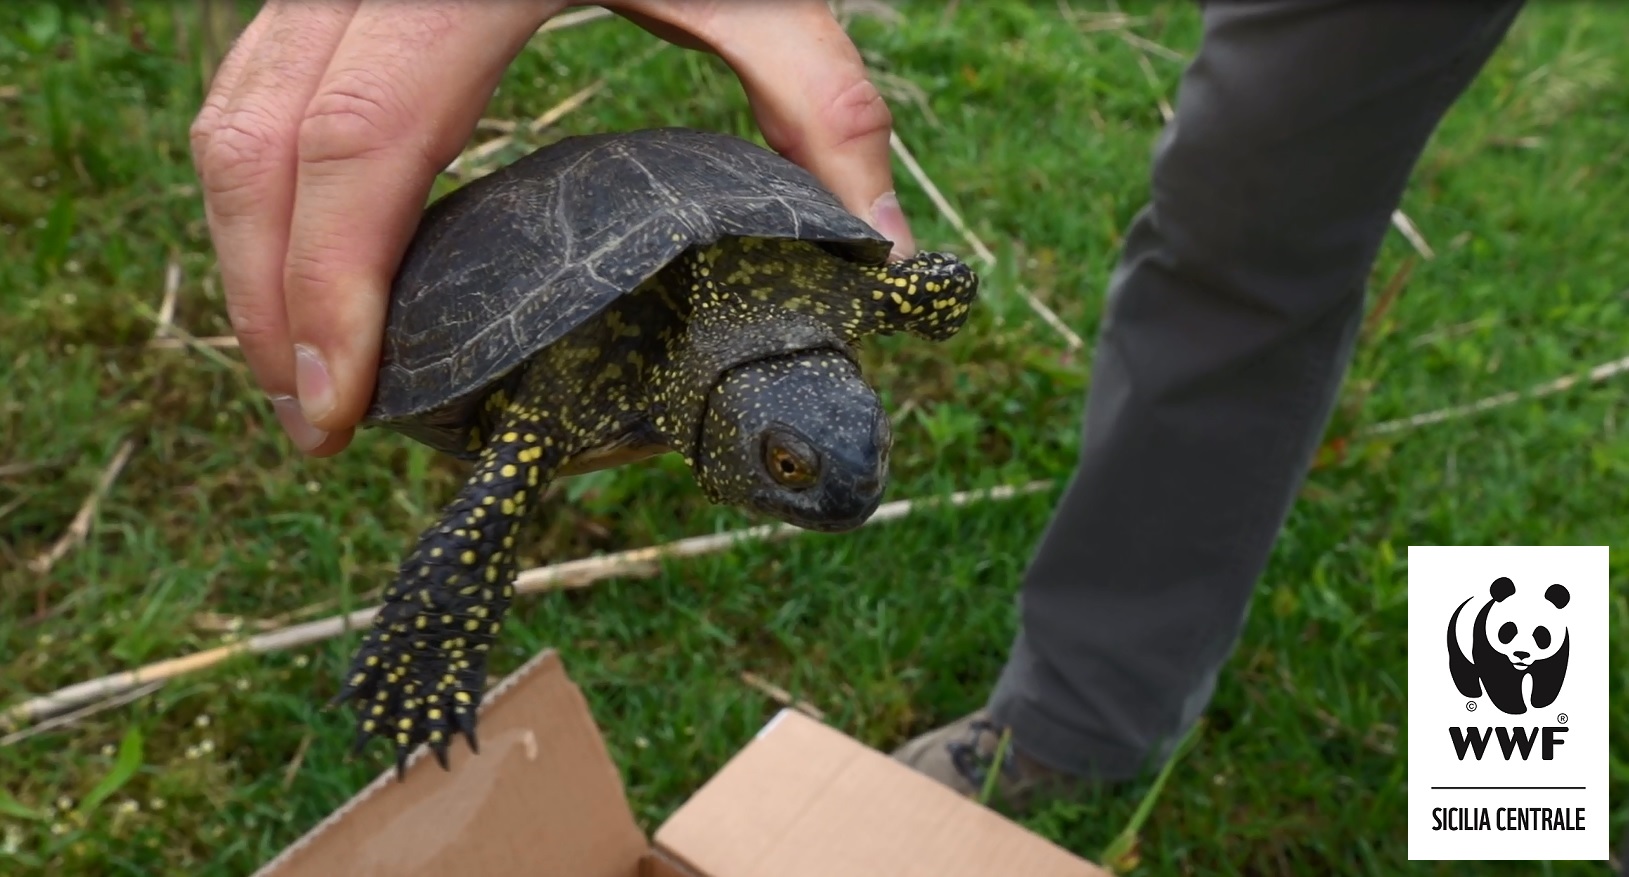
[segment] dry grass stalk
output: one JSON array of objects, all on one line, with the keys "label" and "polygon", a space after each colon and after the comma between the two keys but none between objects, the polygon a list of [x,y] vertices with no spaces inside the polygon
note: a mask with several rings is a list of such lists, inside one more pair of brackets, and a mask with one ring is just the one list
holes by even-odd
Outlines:
[{"label": "dry grass stalk", "polygon": [[235,349],[241,346],[236,336],[193,336],[189,334],[182,337],[164,337],[151,339],[147,345],[150,349],[170,350],[196,348],[217,349]]},{"label": "dry grass stalk", "polygon": [[1405,238],[1421,257],[1430,260],[1435,259],[1435,253],[1413,222],[1401,209],[1393,210],[1391,217],[1392,224]]},{"label": "dry grass stalk", "polygon": [[1559,393],[1580,385],[1592,385],[1629,372],[1629,355],[1594,367],[1584,374],[1565,376],[1521,390],[1497,394],[1469,403],[1375,424],[1361,431],[1362,435],[1386,434],[1468,416],[1520,401],[1540,398]]},{"label": "dry grass stalk", "polygon": [[[1149,84],[1156,89],[1160,87],[1158,78],[1146,54],[1139,51],[1137,55],[1139,66]],[[1156,103],[1164,122],[1169,124],[1174,118],[1174,109],[1162,93],[1156,99]],[[1122,38],[1127,34],[1121,33]]]},{"label": "dry grass stalk", "polygon": [[1143,52],[1156,55],[1170,61],[1177,63],[1186,63],[1188,59],[1181,53],[1164,46],[1154,41],[1141,36],[1124,29],[1118,29],[1118,36],[1129,45]]},{"label": "dry grass stalk", "polygon": [[28,474],[39,470],[53,467],[62,464],[63,460],[31,461],[26,461],[4,464],[0,464],[0,478],[5,478]]},{"label": "dry grass stalk", "polygon": [[135,439],[124,439],[112,459],[102,472],[94,489],[86,498],[65,532],[49,549],[30,561],[29,568],[38,575],[46,573],[65,555],[83,542],[88,536],[95,513],[114,482],[125,467],[136,447]]},{"label": "dry grass stalk", "polygon": [[37,724],[0,737],[0,749],[59,728],[70,726],[85,718],[138,700],[158,690],[163,685],[163,681],[153,681],[109,697],[91,702],[77,710],[50,718]]},{"label": "dry grass stalk", "polygon": [[307,732],[302,738],[293,757],[285,768],[281,787],[286,791],[290,789],[296,777],[310,746],[314,739],[314,734]]},{"label": "dry grass stalk", "polygon": [[749,671],[745,671],[740,675],[743,683],[765,695],[782,706],[795,709],[819,721],[824,721],[825,715],[819,708],[806,701],[794,698],[788,691]]},{"label": "dry grass stalk", "polygon": [[[987,266],[994,267],[997,261],[994,255],[969,227],[928,175],[897,133],[891,133],[890,142],[893,150],[942,214],[963,237],[979,259],[985,262]],[[1084,346],[1082,339],[1047,306],[1031,293],[1021,287],[1018,291],[1032,309],[1065,338],[1071,352],[1080,351]]]},{"label": "dry grass stalk", "polygon": [[[237,656],[278,652],[326,640],[367,625],[378,611],[377,606],[248,637],[241,641],[86,681],[25,701],[0,713],[0,725],[33,723],[98,700],[121,695],[131,689],[201,671]],[[608,578],[653,574],[662,560],[694,557],[718,552],[740,544],[778,540],[806,532],[788,524],[767,524],[746,529],[686,538],[668,543],[530,569],[519,575],[516,588],[519,595],[581,587]],[[957,507],[984,502],[1003,501],[1033,494],[1052,486],[1050,480],[961,492],[944,496],[895,501],[879,507],[865,526],[896,520],[922,509],[944,506]]]},{"label": "dry grass stalk", "polygon": [[596,6],[579,9],[556,16],[548,21],[539,30],[540,34],[574,27],[613,17],[614,13],[608,9]]},{"label": "dry grass stalk", "polygon": [[162,299],[154,332],[155,337],[167,334],[172,327],[182,276],[182,270],[177,260],[171,257],[166,266],[165,279]]}]

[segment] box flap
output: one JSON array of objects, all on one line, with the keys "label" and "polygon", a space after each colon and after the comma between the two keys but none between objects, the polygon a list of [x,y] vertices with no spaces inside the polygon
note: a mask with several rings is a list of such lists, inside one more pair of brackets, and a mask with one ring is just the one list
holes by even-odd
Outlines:
[{"label": "box flap", "polygon": [[509,676],[483,699],[478,727],[480,754],[472,754],[462,742],[449,749],[450,771],[443,771],[428,750],[420,749],[409,760],[404,781],[397,783],[393,767],[258,872],[256,877],[348,877],[476,874],[492,877],[634,877],[649,846],[633,818],[620,777],[582,695],[553,651],[545,651]]},{"label": "box flap", "polygon": [[928,875],[951,877],[1021,874],[1031,877],[1110,877],[1108,872],[882,754],[803,714],[785,709],[656,832],[655,843],[661,852],[710,877],[850,877]]}]

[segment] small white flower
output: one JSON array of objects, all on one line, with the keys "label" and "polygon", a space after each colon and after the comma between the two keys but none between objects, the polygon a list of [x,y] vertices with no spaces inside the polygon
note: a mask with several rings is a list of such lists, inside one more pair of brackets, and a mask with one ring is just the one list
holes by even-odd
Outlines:
[{"label": "small white flower", "polygon": [[139,804],[133,800],[127,799],[120,802],[117,807],[118,812],[125,814],[136,813],[140,808]]},{"label": "small white flower", "polygon": [[294,666],[299,667],[303,667],[311,662],[311,659],[303,655],[294,655]]},{"label": "small white flower", "polygon": [[154,811],[159,811],[163,809],[165,805],[164,799],[157,797],[153,797],[149,799],[148,808]]},{"label": "small white flower", "polygon": [[211,722],[211,720],[208,714],[199,714],[194,721],[195,725],[200,728],[205,728],[209,726]]}]

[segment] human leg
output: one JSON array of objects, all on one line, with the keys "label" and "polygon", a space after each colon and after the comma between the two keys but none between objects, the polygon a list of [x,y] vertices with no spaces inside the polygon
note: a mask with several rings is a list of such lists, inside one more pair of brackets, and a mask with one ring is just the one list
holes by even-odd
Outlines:
[{"label": "human leg", "polygon": [[1206,706],[1245,620],[1249,599],[1320,439],[1351,355],[1369,271],[1416,160],[1441,119],[1502,40],[1522,2],[1432,4],[1374,0],[1234,1],[1205,5],[1202,46],[1182,78],[1176,114],[1154,149],[1151,202],[1134,220],[1113,277],[1088,397],[1079,465],[1022,583],[1020,633],[979,725],[966,719],[906,744],[897,757],[963,791],[978,783],[978,754],[988,754],[991,728],[1010,727],[1021,759],[1012,784],[1054,772],[1109,781],[1127,779],[1165,755]]}]

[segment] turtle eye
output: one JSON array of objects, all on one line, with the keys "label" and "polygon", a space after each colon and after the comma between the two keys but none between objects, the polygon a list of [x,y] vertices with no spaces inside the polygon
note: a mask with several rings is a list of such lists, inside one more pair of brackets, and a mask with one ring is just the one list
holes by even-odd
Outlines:
[{"label": "turtle eye", "polygon": [[812,450],[803,442],[790,436],[771,436],[766,439],[764,447],[764,463],[771,478],[781,485],[796,488],[806,487],[814,483],[818,475],[818,461]]}]

